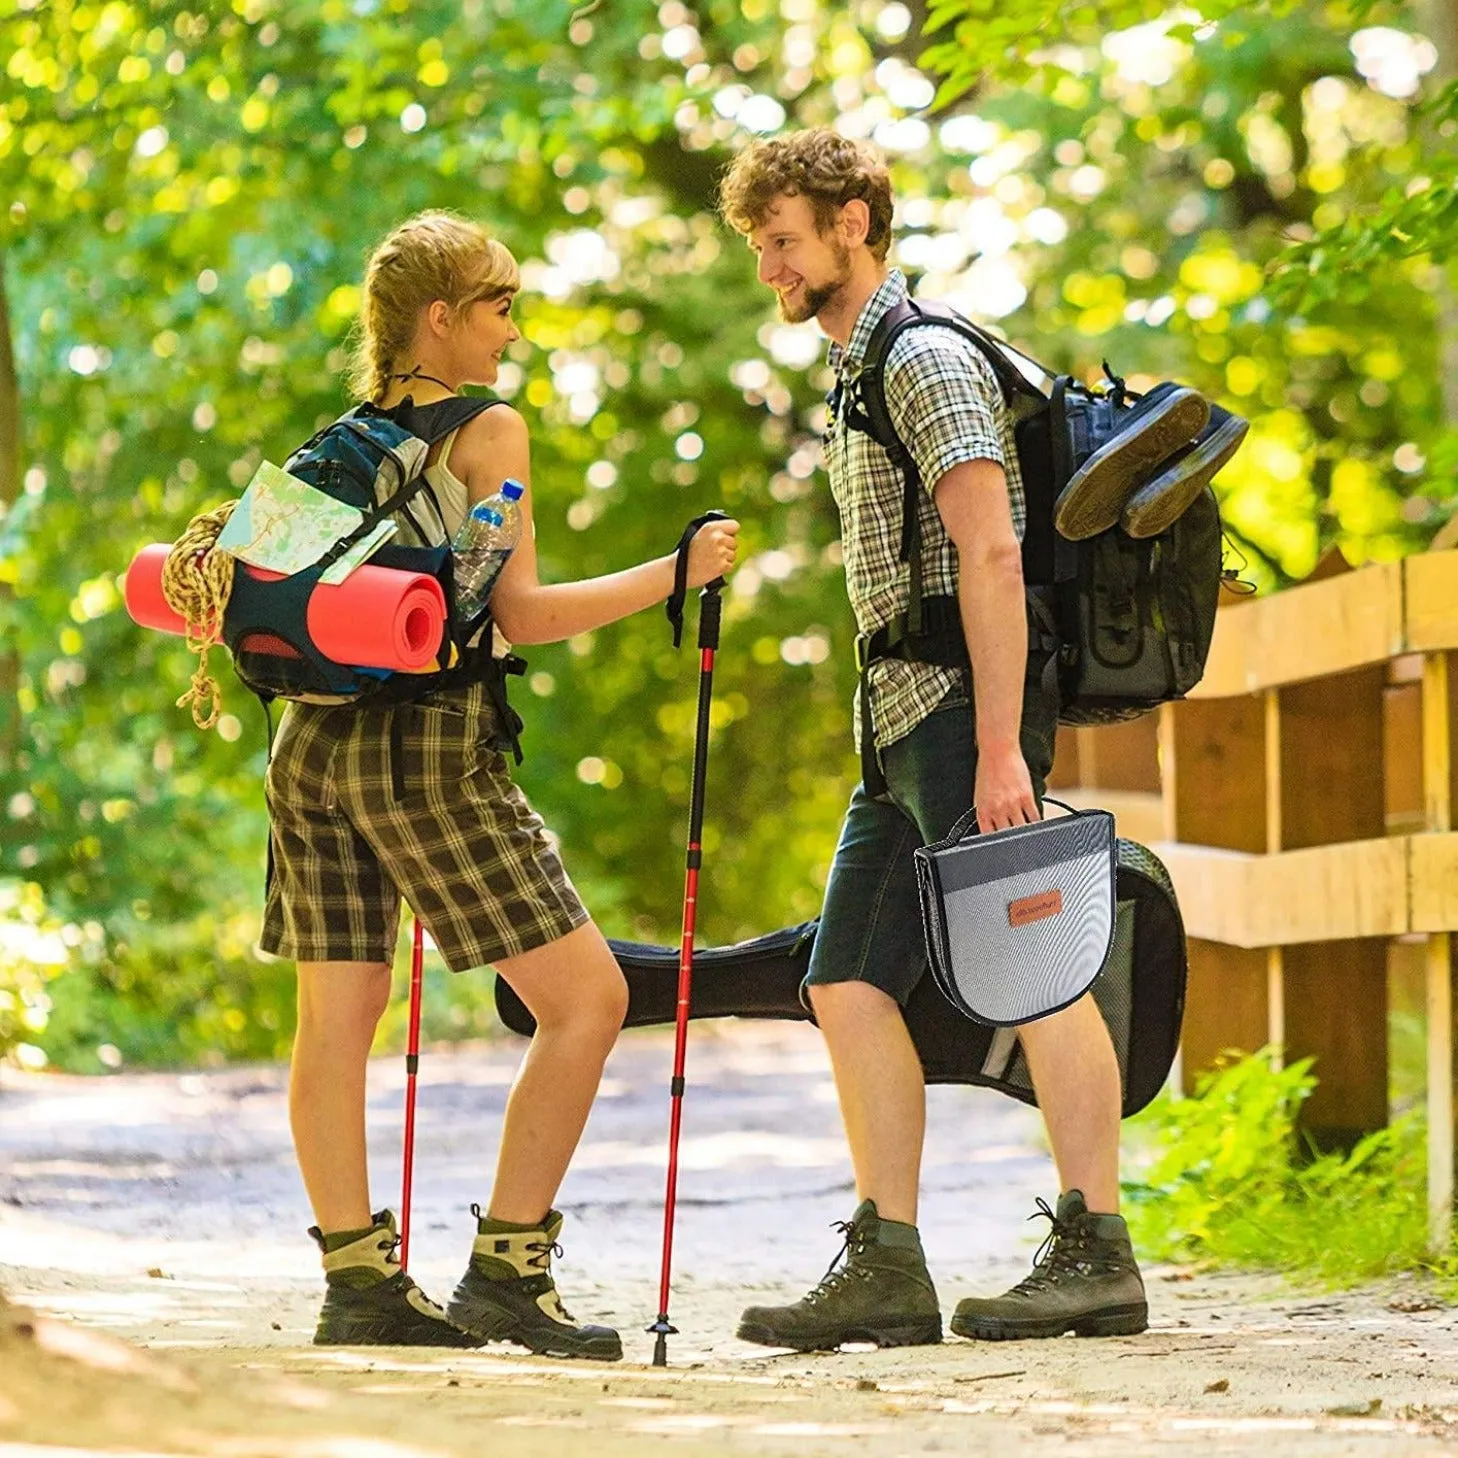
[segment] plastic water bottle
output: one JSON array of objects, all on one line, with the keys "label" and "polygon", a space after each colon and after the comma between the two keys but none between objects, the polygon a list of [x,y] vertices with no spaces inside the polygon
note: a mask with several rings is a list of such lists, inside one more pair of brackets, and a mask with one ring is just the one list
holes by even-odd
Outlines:
[{"label": "plastic water bottle", "polygon": [[484,608],[503,568],[520,539],[521,519],[518,503],[525,489],[520,482],[508,477],[499,492],[471,507],[452,543],[457,617],[463,623],[470,621]]}]

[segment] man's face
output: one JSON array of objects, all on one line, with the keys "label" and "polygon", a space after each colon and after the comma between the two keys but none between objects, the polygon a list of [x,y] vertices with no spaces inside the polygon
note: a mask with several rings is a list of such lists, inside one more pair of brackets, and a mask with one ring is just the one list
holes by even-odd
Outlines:
[{"label": "man's face", "polygon": [[816,316],[850,279],[851,267],[849,247],[832,231],[822,234],[817,229],[814,211],[808,199],[798,195],[782,195],[771,205],[762,224],[749,234],[750,247],[758,257],[758,279],[776,292],[781,316],[788,323],[802,323]]}]

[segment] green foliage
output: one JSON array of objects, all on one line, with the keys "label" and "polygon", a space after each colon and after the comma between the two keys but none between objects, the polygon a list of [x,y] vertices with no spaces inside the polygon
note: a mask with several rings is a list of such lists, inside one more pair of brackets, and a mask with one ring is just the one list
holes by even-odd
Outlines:
[{"label": "green foliage", "polygon": [[[1132,1125],[1139,1177],[1124,1184],[1128,1216],[1138,1247],[1154,1258],[1282,1270],[1317,1277],[1334,1285],[1349,1285],[1397,1271],[1429,1268],[1425,1193],[1425,1129],[1419,1118],[1406,1116],[1361,1140],[1350,1152],[1317,1153],[1306,1146],[1295,1127],[1299,1111],[1316,1085],[1309,1058],[1277,1070],[1268,1051],[1238,1060],[1202,1077],[1192,1098],[1158,1100]],[[1455,1267],[1452,1258],[1438,1267],[1451,1280]]]}]

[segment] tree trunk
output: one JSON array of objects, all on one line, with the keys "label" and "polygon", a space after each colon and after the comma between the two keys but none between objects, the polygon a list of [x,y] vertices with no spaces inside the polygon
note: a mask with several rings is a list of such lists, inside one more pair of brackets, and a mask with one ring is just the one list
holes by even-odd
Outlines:
[{"label": "tree trunk", "polygon": [[[8,514],[19,496],[21,468],[21,425],[20,394],[5,283],[5,253],[0,248],[0,506]],[[20,711],[18,703],[19,657],[13,628],[0,629],[0,773],[10,769],[20,742]],[[0,583],[0,613],[9,618],[14,592],[7,583]]]}]

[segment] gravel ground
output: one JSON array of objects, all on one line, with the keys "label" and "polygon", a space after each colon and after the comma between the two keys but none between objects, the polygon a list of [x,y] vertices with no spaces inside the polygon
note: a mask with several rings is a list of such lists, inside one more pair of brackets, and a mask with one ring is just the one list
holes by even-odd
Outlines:
[{"label": "gravel ground", "polygon": [[[502,1347],[464,1354],[317,1351],[308,1345],[320,1288],[306,1205],[288,1145],[282,1067],[99,1078],[4,1075],[0,1101],[0,1286],[38,1315],[0,1345],[0,1458],[22,1458],[36,1443],[109,1450],[410,1458],[441,1454],[641,1453],[898,1455],[974,1451],[1010,1440],[1019,1454],[1256,1453],[1273,1444],[1299,1454],[1458,1452],[1458,1317],[1412,1280],[1340,1294],[1295,1290],[1273,1279],[1148,1268],[1152,1329],[1138,1338],[944,1346],[815,1357],[776,1355],[733,1339],[736,1313],[750,1302],[793,1299],[820,1276],[840,1243],[829,1224],[848,1217],[855,1201],[823,1046],[809,1026],[729,1024],[695,1026],[689,1054],[669,1368],[648,1366],[657,1295],[671,1038],[657,1030],[624,1035],[559,1205],[568,1215],[558,1281],[574,1314],[622,1328],[627,1360],[610,1368],[554,1363]],[[964,1294],[1001,1289],[1023,1273],[1043,1225],[1026,1221],[1035,1197],[1054,1194],[1035,1113],[990,1092],[931,1089],[921,1228],[946,1311]],[[504,1101],[521,1045],[509,1041],[428,1053],[422,1061],[411,1272],[435,1295],[448,1294],[470,1248],[469,1202],[485,1198]],[[399,1060],[378,1060],[370,1070],[375,1203],[397,1203],[403,1076]]]}]

